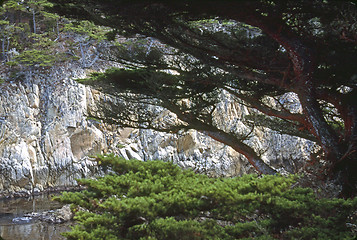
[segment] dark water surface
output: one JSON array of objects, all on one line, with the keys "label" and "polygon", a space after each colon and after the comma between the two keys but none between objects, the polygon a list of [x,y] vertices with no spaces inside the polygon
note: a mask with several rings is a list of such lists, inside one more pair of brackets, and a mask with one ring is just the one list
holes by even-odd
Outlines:
[{"label": "dark water surface", "polygon": [[66,239],[59,234],[61,233],[70,230],[69,226],[73,223],[67,223],[57,224],[49,223],[33,219],[29,217],[25,217],[24,214],[34,212],[40,213],[46,211],[62,208],[63,204],[51,200],[51,195],[42,195],[33,197],[25,198],[8,199],[0,200],[0,236],[5,240],[53,240]]}]

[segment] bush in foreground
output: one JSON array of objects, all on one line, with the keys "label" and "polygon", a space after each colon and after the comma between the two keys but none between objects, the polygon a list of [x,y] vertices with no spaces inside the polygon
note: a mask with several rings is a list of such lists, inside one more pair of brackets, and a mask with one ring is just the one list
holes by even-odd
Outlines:
[{"label": "bush in foreground", "polygon": [[69,239],[199,239],[351,239],[355,238],[352,227],[356,225],[356,219],[350,216],[357,210],[357,199],[317,199],[310,188],[291,187],[296,181],[297,176],[265,176],[247,175],[235,178],[211,178],[187,170],[183,170],[173,164],[160,161],[143,162],[135,160],[126,160],[109,155],[97,157],[98,164],[107,169],[108,175],[95,179],[83,179],[78,182],[88,188],[83,192],[65,192],[58,199],[63,202],[72,203],[72,209],[76,212],[75,219],[78,223],[70,232],[63,234]]}]

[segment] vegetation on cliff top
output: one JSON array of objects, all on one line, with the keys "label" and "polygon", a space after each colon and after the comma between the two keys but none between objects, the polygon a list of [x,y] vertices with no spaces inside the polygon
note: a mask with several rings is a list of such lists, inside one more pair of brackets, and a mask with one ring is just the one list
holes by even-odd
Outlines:
[{"label": "vegetation on cliff top", "polygon": [[105,38],[106,28],[96,26],[92,23],[88,21],[76,21],[70,20],[53,13],[47,11],[44,9],[54,5],[46,0],[17,1],[15,0],[9,0],[0,6],[0,62],[3,63],[1,70],[5,80],[12,80],[19,79],[19,76],[29,78],[34,74],[49,69],[54,66],[59,66],[65,62],[75,61],[79,60],[82,67],[89,67],[94,64],[98,57],[98,53],[94,48],[98,43]]}]

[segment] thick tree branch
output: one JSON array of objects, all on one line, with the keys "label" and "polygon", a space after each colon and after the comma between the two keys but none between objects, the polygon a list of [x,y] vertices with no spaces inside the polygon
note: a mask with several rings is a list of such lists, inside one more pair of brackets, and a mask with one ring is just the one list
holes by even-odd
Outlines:
[{"label": "thick tree branch", "polygon": [[213,139],[231,147],[236,151],[244,155],[257,171],[263,174],[276,174],[276,171],[263,161],[257,154],[252,147],[248,146],[247,144],[243,143],[243,140],[236,137],[228,133],[223,131],[212,125],[208,125],[208,124],[200,121],[190,114],[186,114],[182,113],[180,109],[176,106],[171,104],[165,104],[165,107],[177,115],[178,118],[183,121],[188,123],[188,126],[200,131]]},{"label": "thick tree branch", "polygon": [[252,97],[250,97],[245,94],[240,94],[240,93],[236,91],[232,91],[232,90],[226,87],[222,89],[227,91],[231,94],[241,99],[246,103],[247,103],[249,107],[254,108],[267,115],[276,117],[287,120],[295,121],[301,124],[305,125],[306,121],[304,115],[295,113],[292,113],[285,110],[276,110],[264,104],[260,101]]}]

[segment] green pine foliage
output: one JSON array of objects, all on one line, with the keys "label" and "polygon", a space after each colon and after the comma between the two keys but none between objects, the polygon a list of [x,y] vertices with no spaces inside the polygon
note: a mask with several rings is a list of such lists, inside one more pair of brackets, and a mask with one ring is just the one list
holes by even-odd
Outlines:
[{"label": "green pine foliage", "polygon": [[89,58],[92,53],[90,47],[97,46],[99,42],[105,39],[105,34],[109,28],[99,27],[88,21],[76,21],[64,18],[56,14],[46,11],[54,5],[46,0],[35,0],[23,1],[9,0],[0,6],[0,62],[4,63],[8,72],[20,71],[27,72],[31,74],[36,72],[45,71],[56,65],[60,65],[64,62],[80,60],[85,61],[85,58]]},{"label": "green pine foliage", "polygon": [[357,211],[357,199],[317,199],[312,190],[307,188],[292,187],[297,180],[297,176],[267,176],[247,175],[235,178],[211,178],[205,175],[196,174],[190,170],[183,170],[171,163],[156,161],[143,162],[136,160],[126,160],[112,155],[96,157],[99,165],[108,173],[104,176],[94,179],[79,179],[79,184],[86,186],[86,190],[79,192],[66,192],[56,199],[66,203],[72,203],[72,209],[75,213],[75,219],[78,223],[71,231],[63,234],[69,239],[222,239],[351,239],[355,236],[350,226],[355,226],[357,222],[350,216]]},{"label": "green pine foliage", "polygon": [[34,66],[45,67],[52,66],[56,59],[54,55],[49,55],[44,51],[34,49],[32,50],[26,50],[24,51],[19,55],[15,57],[13,62],[7,62],[10,63],[16,63],[21,64],[25,66]]},{"label": "green pine foliage", "polygon": [[96,40],[101,41],[106,39],[106,35],[105,35],[109,30],[110,29],[104,27],[100,27],[89,21],[80,21],[78,22],[70,22],[64,25],[63,30],[63,31],[67,32],[71,32],[79,34],[86,36],[87,40],[93,39]]},{"label": "green pine foliage", "polygon": [[24,70],[37,68],[41,69],[52,66],[57,62],[63,58],[59,52],[55,49],[59,46],[54,40],[58,37],[58,32],[54,31],[57,27],[59,16],[45,11],[43,8],[53,6],[45,0],[17,1],[11,1],[6,2],[0,9],[0,29],[3,30],[0,36],[0,41],[2,45],[1,54],[1,60],[9,66],[15,67],[16,66],[25,67]]}]

